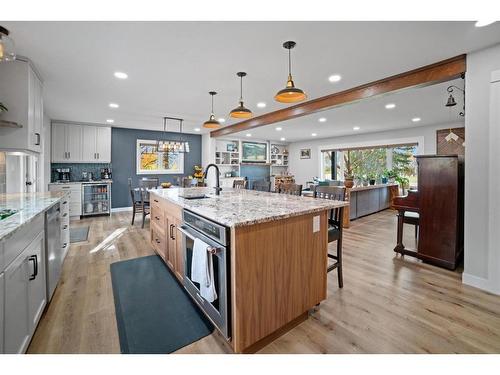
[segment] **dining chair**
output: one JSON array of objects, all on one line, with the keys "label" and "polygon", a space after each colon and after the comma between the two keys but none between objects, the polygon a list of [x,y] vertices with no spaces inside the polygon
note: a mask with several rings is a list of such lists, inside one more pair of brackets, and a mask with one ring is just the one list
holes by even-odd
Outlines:
[{"label": "dining chair", "polygon": [[271,183],[270,181],[260,180],[256,180],[258,181],[254,181],[252,185],[252,190],[257,191],[270,192],[271,188]]},{"label": "dining chair", "polygon": [[136,189],[132,186],[132,179],[128,177],[128,184],[129,192],[131,197],[132,205],[133,210],[132,215],[131,225],[134,225],[134,222],[136,213],[142,213],[142,203],[140,191]]},{"label": "dining chair", "polygon": [[280,194],[284,194],[300,196],[302,195],[302,185],[300,185],[293,183],[289,183],[291,184],[281,184],[278,189],[278,193]]},{"label": "dining chair", "polygon": [[246,177],[245,179],[239,180],[234,180],[233,183],[233,188],[236,189],[246,189],[247,187],[247,182]]},{"label": "dining chair", "polygon": [[[339,287],[343,288],[342,257],[343,215],[343,207],[339,207],[331,210],[328,220],[328,244],[337,240],[337,251],[335,255],[328,253],[328,258],[333,259],[334,263],[328,267],[327,272],[337,269],[338,271],[338,279]],[[345,200],[345,194],[346,188],[337,186],[316,186],[314,190],[314,196],[315,198],[336,200],[343,201]]]},{"label": "dining chair", "polygon": [[144,228],[146,216],[150,214],[151,209],[150,208],[150,204],[149,189],[157,189],[159,185],[159,178],[143,178],[139,181],[140,203],[141,201],[142,223],[141,228]]}]

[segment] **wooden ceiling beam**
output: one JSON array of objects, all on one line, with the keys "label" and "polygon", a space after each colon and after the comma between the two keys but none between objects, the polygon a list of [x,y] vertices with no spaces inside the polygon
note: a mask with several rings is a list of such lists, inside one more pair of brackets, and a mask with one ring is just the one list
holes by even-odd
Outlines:
[{"label": "wooden ceiling beam", "polygon": [[215,130],[210,133],[211,137],[218,137],[225,136],[239,132],[246,131],[256,128],[275,123],[285,121],[335,107],[353,103],[365,99],[384,95],[406,89],[431,85],[455,79],[461,77],[466,71],[466,55],[464,54],[429,65],[379,80],[298,104],[279,110],[271,112],[225,127]]}]

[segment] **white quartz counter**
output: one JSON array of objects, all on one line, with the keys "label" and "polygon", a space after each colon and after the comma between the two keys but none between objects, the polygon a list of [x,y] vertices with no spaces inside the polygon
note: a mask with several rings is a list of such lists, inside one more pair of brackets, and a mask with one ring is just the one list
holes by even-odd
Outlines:
[{"label": "white quartz counter", "polygon": [[[348,206],[349,202],[336,201],[323,199],[314,199],[283,194],[263,192],[241,189],[224,188],[219,196],[214,194],[214,188],[175,188],[150,190],[151,193],[207,218],[229,227],[235,227],[282,219],[326,210],[338,207]],[[197,199],[186,199],[190,196],[198,196],[206,193],[209,198]]]},{"label": "white quartz counter", "polygon": [[43,193],[30,193],[8,194],[0,194],[0,209],[8,209],[17,210],[18,212],[11,216],[0,221],[0,241],[14,233],[17,229],[33,220],[37,216],[43,213],[55,204],[61,200],[65,193],[61,192],[45,192]]}]

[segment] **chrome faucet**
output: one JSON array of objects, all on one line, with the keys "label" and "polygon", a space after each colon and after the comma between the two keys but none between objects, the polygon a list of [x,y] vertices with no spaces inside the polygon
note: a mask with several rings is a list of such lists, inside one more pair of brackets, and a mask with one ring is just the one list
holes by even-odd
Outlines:
[{"label": "chrome faucet", "polygon": [[220,187],[220,183],[219,174],[220,174],[218,166],[215,164],[208,164],[206,168],[204,174],[204,179],[206,179],[208,171],[211,168],[209,167],[214,167],[216,171],[216,186],[214,187],[216,196],[217,195],[220,195],[220,191],[223,189]]}]

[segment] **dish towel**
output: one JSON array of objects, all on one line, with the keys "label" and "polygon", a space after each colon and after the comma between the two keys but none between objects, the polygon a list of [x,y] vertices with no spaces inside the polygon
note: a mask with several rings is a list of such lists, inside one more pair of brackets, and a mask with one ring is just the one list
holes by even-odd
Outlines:
[{"label": "dish towel", "polygon": [[206,250],[210,246],[200,239],[196,238],[194,242],[193,251],[191,270],[191,280],[200,284],[200,295],[209,302],[214,302],[217,298],[217,294],[215,288],[212,254]]}]

